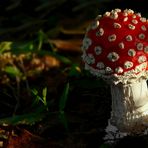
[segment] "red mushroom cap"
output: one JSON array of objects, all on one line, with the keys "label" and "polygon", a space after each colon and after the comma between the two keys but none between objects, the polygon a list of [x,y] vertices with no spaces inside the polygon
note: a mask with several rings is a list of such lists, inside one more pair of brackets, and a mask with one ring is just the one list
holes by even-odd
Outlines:
[{"label": "red mushroom cap", "polygon": [[148,22],[145,18],[141,17],[141,13],[134,13],[134,11],[130,9],[126,9],[122,11],[119,9],[115,9],[110,12],[106,12],[103,16],[99,15],[96,18],[87,29],[87,31],[84,38],[82,47],[83,53],[82,57],[85,64],[86,69],[88,69],[94,74],[98,76],[126,76],[130,77],[132,75],[137,75],[142,72],[146,71],[148,55]]}]

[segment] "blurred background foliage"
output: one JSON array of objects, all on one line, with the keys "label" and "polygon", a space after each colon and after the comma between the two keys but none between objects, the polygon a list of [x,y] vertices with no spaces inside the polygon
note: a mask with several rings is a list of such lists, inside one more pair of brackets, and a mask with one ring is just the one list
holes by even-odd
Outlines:
[{"label": "blurred background foliage", "polygon": [[77,28],[81,25],[87,20],[94,18],[97,14],[102,13],[110,10],[114,8],[128,8],[133,9],[138,12],[141,12],[147,15],[147,10],[146,6],[147,0],[130,0],[130,4],[128,0],[71,0],[56,0],[52,1],[46,0],[16,0],[18,1],[12,0],[0,0],[0,40],[21,40],[25,38],[27,40],[34,38],[34,37],[39,30],[43,30],[50,37],[56,37],[57,33],[65,33],[61,28],[66,26],[66,29]]}]

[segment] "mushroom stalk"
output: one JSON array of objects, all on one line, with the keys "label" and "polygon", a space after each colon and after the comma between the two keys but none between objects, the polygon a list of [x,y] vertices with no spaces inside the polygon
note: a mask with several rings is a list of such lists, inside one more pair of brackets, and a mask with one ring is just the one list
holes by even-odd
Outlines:
[{"label": "mushroom stalk", "polygon": [[110,122],[113,125],[117,126],[121,131],[124,130],[128,129],[128,130],[138,124],[139,125],[144,125],[145,120],[145,116],[148,115],[148,93],[146,80],[142,79],[138,82],[137,82],[130,84],[124,84],[120,83],[116,85],[114,84],[111,85],[112,104],[112,110]]}]

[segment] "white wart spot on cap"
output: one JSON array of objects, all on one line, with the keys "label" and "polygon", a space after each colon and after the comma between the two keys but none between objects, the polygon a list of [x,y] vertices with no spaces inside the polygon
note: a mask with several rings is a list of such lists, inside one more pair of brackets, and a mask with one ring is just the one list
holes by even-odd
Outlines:
[{"label": "white wart spot on cap", "polygon": [[146,56],[142,55],[143,56],[139,56],[138,61],[140,64],[146,61],[147,60]]},{"label": "white wart spot on cap", "polygon": [[123,14],[123,16],[128,16],[128,13],[124,11]]},{"label": "white wart spot on cap", "polygon": [[141,22],[146,22],[146,18],[143,17],[141,18],[140,19]]},{"label": "white wart spot on cap", "polygon": [[127,41],[132,41],[132,36],[131,35],[127,35],[126,38]]},{"label": "white wart spot on cap", "polygon": [[135,28],[135,26],[131,24],[128,24],[128,28],[132,30],[136,29]]},{"label": "white wart spot on cap", "polygon": [[144,32],[145,31],[147,30],[145,26],[143,25],[142,24],[141,28]]},{"label": "white wart spot on cap", "polygon": [[125,23],[128,19],[128,17],[125,17],[123,20]]},{"label": "white wart spot on cap", "polygon": [[114,71],[110,68],[112,67],[106,67],[105,70],[106,73],[109,74],[113,72]]},{"label": "white wart spot on cap", "polygon": [[91,45],[92,44],[92,40],[90,38],[86,37],[85,37],[83,41],[84,44]]},{"label": "white wart spot on cap", "polygon": [[141,17],[141,13],[136,13],[137,16]]},{"label": "white wart spot on cap", "polygon": [[105,12],[103,16],[108,17],[110,16],[110,12]]},{"label": "white wart spot on cap", "polygon": [[119,59],[119,55],[115,52],[110,52],[112,53],[109,53],[107,57],[110,61],[114,62],[118,60]]},{"label": "white wart spot on cap", "polygon": [[96,66],[97,68],[102,69],[105,67],[104,63],[102,62],[98,62]]},{"label": "white wart spot on cap", "polygon": [[91,25],[92,30],[93,29],[96,29],[99,25],[99,21],[97,20],[98,21],[93,21]]},{"label": "white wart spot on cap", "polygon": [[111,42],[115,41],[116,40],[116,36],[117,35],[113,34],[109,36],[108,37],[108,41]]},{"label": "white wart spot on cap", "polygon": [[96,54],[96,55],[100,55],[102,52],[102,47],[100,46],[96,46],[94,49],[94,50]]},{"label": "white wart spot on cap", "polygon": [[148,46],[145,46],[144,48],[144,52],[148,54]]},{"label": "white wart spot on cap", "polygon": [[124,68],[127,69],[134,67],[133,66],[133,62],[127,61],[124,63]]},{"label": "white wart spot on cap", "polygon": [[102,15],[98,15],[96,18],[96,20],[100,20],[102,17]]},{"label": "white wart spot on cap", "polygon": [[133,14],[135,12],[131,9],[125,9],[124,12],[128,14]]},{"label": "white wart spot on cap", "polygon": [[118,45],[120,49],[124,49],[124,43],[122,42],[121,41]]},{"label": "white wart spot on cap", "polygon": [[143,50],[143,44],[142,43],[138,43],[136,46],[138,50]]},{"label": "white wart spot on cap", "polygon": [[132,18],[136,18],[136,15],[133,15]]},{"label": "white wart spot on cap", "polygon": [[115,67],[115,72],[119,74],[123,72],[123,68],[121,67],[117,67],[116,69]]},{"label": "white wart spot on cap", "polygon": [[118,15],[116,11],[111,11],[110,16],[111,19],[117,19],[118,17]]},{"label": "white wart spot on cap", "polygon": [[138,35],[139,39],[144,39],[145,38],[145,34],[142,33]]},{"label": "white wart spot on cap", "polygon": [[92,54],[88,54],[88,57],[87,55],[86,60],[87,64],[94,64],[95,63],[95,59],[93,55]]},{"label": "white wart spot on cap", "polygon": [[104,32],[104,29],[102,28],[101,27],[97,33],[96,31],[96,36],[103,36]]},{"label": "white wart spot on cap", "polygon": [[85,60],[86,56],[87,56],[85,51],[84,51],[81,57],[82,57],[83,61],[87,61]]},{"label": "white wart spot on cap", "polygon": [[138,24],[138,21],[135,19],[133,19],[132,22],[134,24]]},{"label": "white wart spot on cap", "polygon": [[113,24],[114,28],[121,28],[121,25],[119,23],[115,23]]},{"label": "white wart spot on cap", "polygon": [[136,51],[133,49],[129,49],[128,51],[128,55],[133,57],[134,56],[136,55]]},{"label": "white wart spot on cap", "polygon": [[117,8],[114,10],[117,12],[121,12],[121,9]]},{"label": "white wart spot on cap", "polygon": [[82,51],[83,50],[87,50],[92,43],[92,40],[90,38],[86,37],[83,39]]}]

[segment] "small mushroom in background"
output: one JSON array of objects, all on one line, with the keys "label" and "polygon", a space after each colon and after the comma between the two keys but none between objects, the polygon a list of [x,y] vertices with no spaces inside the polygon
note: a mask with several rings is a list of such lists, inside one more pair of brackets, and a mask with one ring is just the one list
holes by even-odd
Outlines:
[{"label": "small mushroom in background", "polygon": [[111,88],[112,102],[112,108],[111,117],[109,120],[109,127],[116,127],[119,131],[131,134],[135,129],[134,133],[143,132],[143,126],[146,131],[148,124],[148,94],[147,83],[146,81],[148,77],[148,67],[147,63],[148,59],[148,21],[143,16],[142,18],[140,13],[136,13],[130,9],[120,10],[122,9],[115,9],[110,12],[106,12],[106,13],[102,15],[98,15],[94,21],[90,25],[87,29],[83,42],[82,48],[83,52],[82,58],[85,65],[85,69],[90,71],[94,76],[101,77],[110,84]]}]

